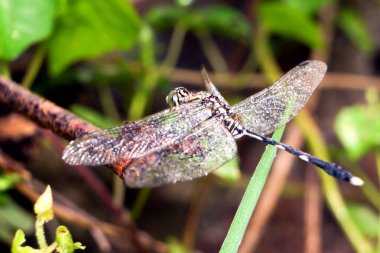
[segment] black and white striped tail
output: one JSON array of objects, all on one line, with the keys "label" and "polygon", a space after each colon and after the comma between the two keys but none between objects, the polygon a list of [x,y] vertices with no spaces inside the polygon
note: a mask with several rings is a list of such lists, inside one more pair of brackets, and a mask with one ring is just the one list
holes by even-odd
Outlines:
[{"label": "black and white striped tail", "polygon": [[272,145],[288,152],[307,162],[309,162],[317,166],[333,177],[340,180],[346,181],[354,185],[359,186],[364,184],[363,180],[358,177],[354,176],[349,172],[345,170],[340,166],[336,165],[337,164],[327,162],[317,158],[316,157],[302,151],[298,150],[267,137],[259,135],[244,128],[243,134],[261,141],[267,144]]}]

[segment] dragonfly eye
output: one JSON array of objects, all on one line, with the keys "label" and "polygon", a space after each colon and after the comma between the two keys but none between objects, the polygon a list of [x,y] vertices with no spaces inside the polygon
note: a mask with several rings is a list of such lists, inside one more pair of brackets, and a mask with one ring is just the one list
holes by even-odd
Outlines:
[{"label": "dragonfly eye", "polygon": [[168,104],[170,107],[177,106],[185,102],[186,102],[186,100],[185,98],[189,96],[189,92],[186,88],[180,87],[178,88],[176,88],[172,91],[169,94],[166,98],[166,100]]}]

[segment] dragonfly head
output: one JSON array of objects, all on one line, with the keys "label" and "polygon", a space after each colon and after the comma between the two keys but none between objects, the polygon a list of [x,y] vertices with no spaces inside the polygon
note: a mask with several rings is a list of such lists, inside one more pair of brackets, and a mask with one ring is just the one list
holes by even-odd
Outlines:
[{"label": "dragonfly head", "polygon": [[186,88],[182,87],[178,87],[171,91],[166,98],[166,100],[169,106],[172,107],[177,106],[185,102],[186,102],[186,100],[185,98],[189,96],[190,93],[189,92]]}]

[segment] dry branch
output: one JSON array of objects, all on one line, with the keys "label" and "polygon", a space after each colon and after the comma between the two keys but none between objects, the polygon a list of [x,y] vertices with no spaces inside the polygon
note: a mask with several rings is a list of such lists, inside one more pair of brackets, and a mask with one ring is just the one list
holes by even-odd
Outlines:
[{"label": "dry branch", "polygon": [[97,128],[64,109],[22,87],[13,81],[0,77],[0,102],[8,106],[13,110],[22,114],[30,118],[39,125],[50,130],[68,140],[75,139],[82,136],[87,133],[92,132],[97,130]]}]

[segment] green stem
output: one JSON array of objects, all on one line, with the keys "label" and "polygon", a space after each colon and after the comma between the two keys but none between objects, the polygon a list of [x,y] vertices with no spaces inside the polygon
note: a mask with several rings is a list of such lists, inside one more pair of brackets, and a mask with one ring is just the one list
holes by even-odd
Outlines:
[{"label": "green stem", "polygon": [[223,56],[215,42],[212,38],[210,34],[205,30],[201,30],[203,31],[197,31],[196,34],[203,50],[212,66],[212,68],[218,72],[226,72],[228,71],[228,67],[226,62]]},{"label": "green stem", "polygon": [[39,46],[31,62],[28,67],[27,71],[21,83],[23,87],[29,89],[34,81],[36,76],[39,71],[42,64],[43,60],[45,56],[45,47],[43,44]]},{"label": "green stem", "polygon": [[175,66],[178,60],[183,44],[184,38],[188,29],[183,25],[179,22],[174,28],[174,29],[168,49],[166,59],[162,62],[162,66],[168,67],[171,68]]},{"label": "green stem", "polygon": [[[230,253],[237,252],[242,240],[249,222],[258,200],[260,196],[268,175],[270,169],[274,159],[276,155],[277,148],[273,146],[268,146],[259,162],[253,175],[247,187],[243,197],[236,213],[226,237],[220,250],[220,252],[225,253]],[[280,140],[284,130],[286,126],[283,126],[276,130],[273,136],[273,140]]]},{"label": "green stem", "polygon": [[137,220],[141,213],[145,205],[150,194],[150,189],[146,188],[140,190],[136,200],[131,211],[131,219],[133,220]]},{"label": "green stem", "polygon": [[57,242],[53,242],[46,250],[45,253],[51,253],[56,251],[54,250],[56,250],[58,245]]},{"label": "green stem", "polygon": [[160,76],[159,72],[157,69],[151,68],[147,73],[142,81],[142,83],[136,93],[133,97],[130,106],[128,114],[128,119],[133,120],[141,118],[148,103],[148,99],[150,98],[150,94],[158,81],[158,80]]},{"label": "green stem", "polygon": [[126,192],[125,187],[124,181],[119,179],[121,178],[119,176],[115,174],[113,178],[113,192],[112,197],[113,201],[117,206],[122,207],[124,202],[125,196],[126,195],[125,192]]},{"label": "green stem", "polygon": [[7,78],[10,78],[10,73],[9,66],[7,61],[4,61],[0,59],[0,75],[1,75]]},{"label": "green stem", "polygon": [[36,236],[39,247],[42,250],[46,250],[48,247],[45,236],[44,229],[43,224],[44,226],[44,222],[40,220],[37,218],[35,225],[36,231]]},{"label": "green stem", "polygon": [[254,50],[256,53],[257,59],[263,69],[263,72],[267,80],[271,81],[272,82],[276,81],[281,75],[282,72],[278,66],[278,65],[272,52],[269,47],[269,35],[267,30],[263,26],[259,26],[261,27],[258,27],[256,38],[256,42],[253,46],[255,47]]},{"label": "green stem", "polygon": [[100,87],[99,85],[98,91],[99,97],[103,112],[108,116],[113,118],[114,119],[120,120],[120,119],[114,100],[112,96],[112,92],[110,87],[106,85],[101,85]]},{"label": "green stem", "polygon": [[[377,247],[376,252],[379,253],[380,253],[380,208],[378,208],[378,234]],[[376,164],[378,176],[378,180],[380,183],[380,152],[378,151],[376,151],[375,156],[376,160]]]}]

